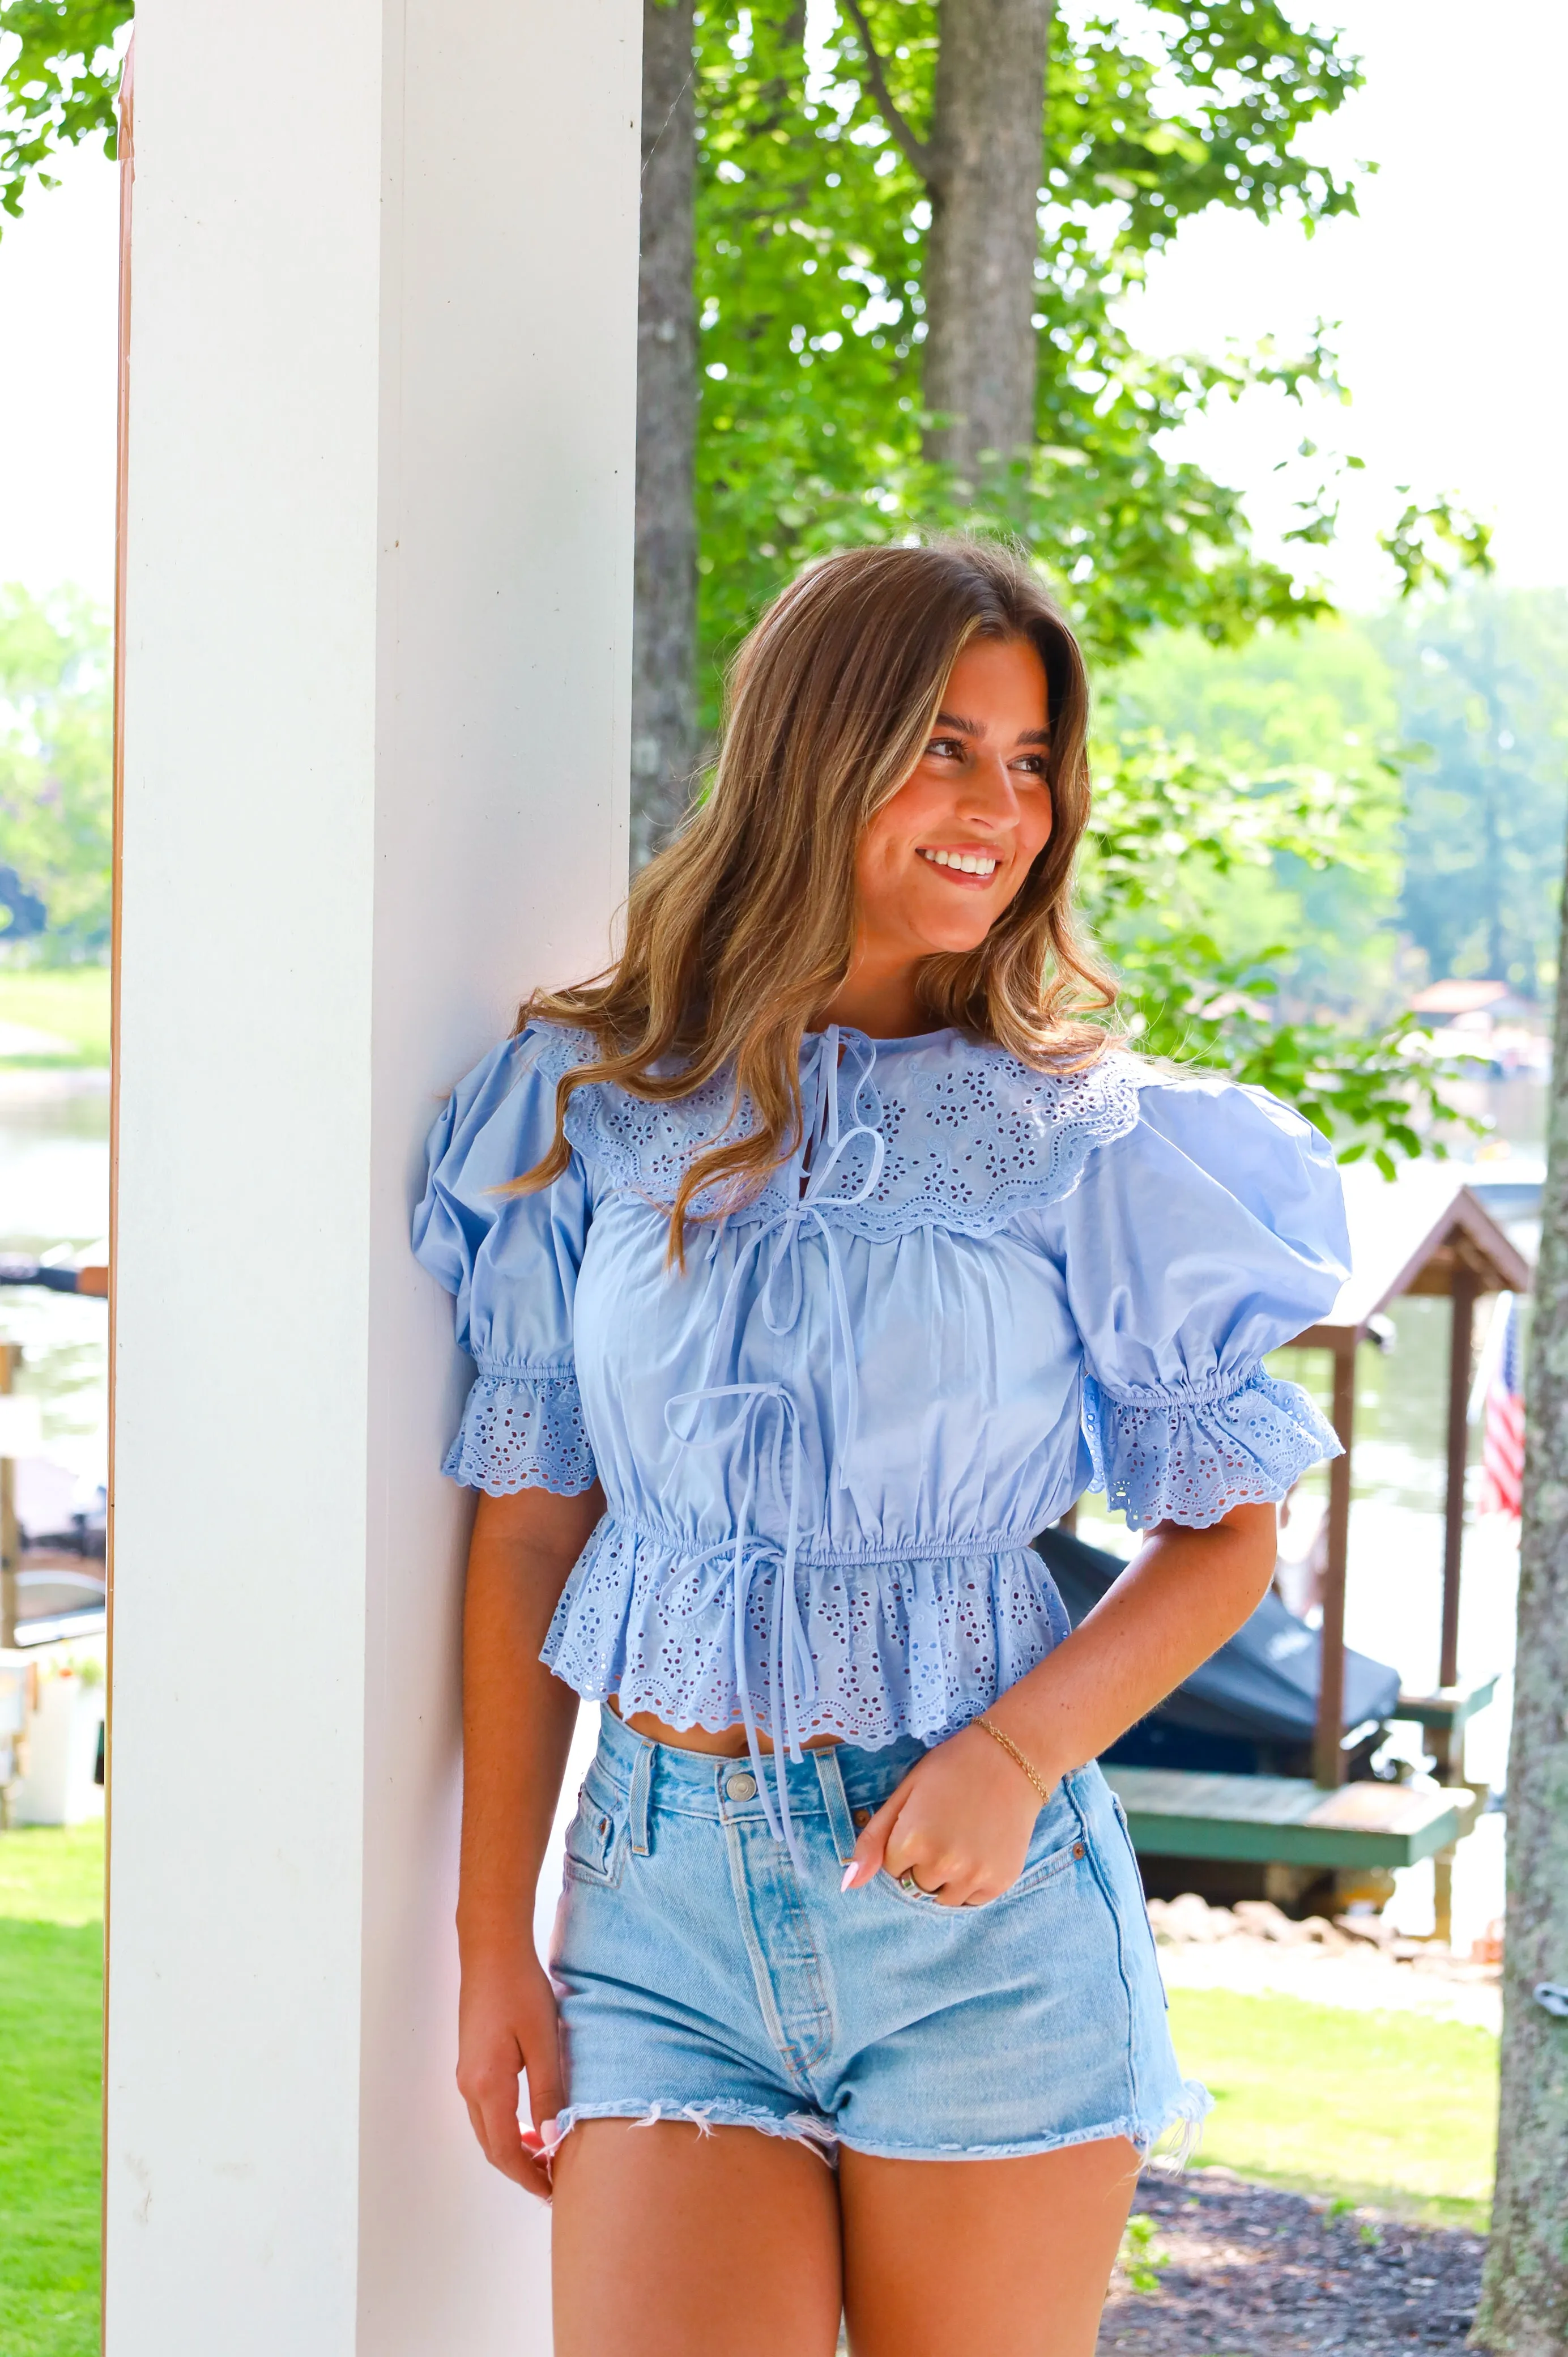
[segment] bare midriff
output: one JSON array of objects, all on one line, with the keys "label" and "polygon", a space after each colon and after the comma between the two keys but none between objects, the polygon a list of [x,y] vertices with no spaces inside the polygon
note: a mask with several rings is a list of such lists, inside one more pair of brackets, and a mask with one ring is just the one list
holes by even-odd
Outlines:
[{"label": "bare midriff", "polygon": [[[637,1713],[625,1719],[627,1726],[648,1740],[678,1749],[721,1757],[740,1757],[747,1751],[746,1733],[742,1726],[714,1732],[699,1727],[684,1728],[673,1727],[647,1713]],[[804,1749],[815,1749],[834,1747],[841,1738],[826,1734],[807,1739]],[[759,1746],[764,1756],[771,1753],[773,1748],[768,1736],[760,1735]],[[609,1697],[609,1706],[618,1717],[622,1716],[617,1697]]]}]

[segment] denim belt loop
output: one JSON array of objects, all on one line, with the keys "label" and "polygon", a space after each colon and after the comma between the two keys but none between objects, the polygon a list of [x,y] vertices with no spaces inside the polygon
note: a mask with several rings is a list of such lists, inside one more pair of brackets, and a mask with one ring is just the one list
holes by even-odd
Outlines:
[{"label": "denim belt loop", "polygon": [[841,1864],[847,1864],[854,1854],[856,1834],[848,1803],[837,1753],[838,1747],[834,1745],[817,1749],[813,1755],[837,1857]]},{"label": "denim belt loop", "polygon": [[639,1738],[639,1751],[631,1782],[628,1803],[628,1819],[631,1850],[634,1856],[644,1857],[650,1855],[650,1808],[655,1746],[644,1738]]}]

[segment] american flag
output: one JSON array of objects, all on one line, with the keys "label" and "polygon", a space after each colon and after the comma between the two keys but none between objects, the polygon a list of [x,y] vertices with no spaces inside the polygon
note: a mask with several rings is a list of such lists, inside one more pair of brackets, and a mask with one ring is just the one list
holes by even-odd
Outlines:
[{"label": "american flag", "polygon": [[1525,1448],[1525,1420],[1521,1368],[1520,1305],[1515,1296],[1504,1295],[1498,1297],[1486,1354],[1490,1362],[1486,1383],[1484,1406],[1483,1469],[1479,1511],[1520,1519],[1522,1506],[1522,1480]]}]

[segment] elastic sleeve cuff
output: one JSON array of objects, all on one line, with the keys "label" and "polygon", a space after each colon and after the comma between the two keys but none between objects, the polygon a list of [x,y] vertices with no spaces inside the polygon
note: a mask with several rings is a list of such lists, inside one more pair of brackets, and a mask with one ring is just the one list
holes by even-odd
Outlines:
[{"label": "elastic sleeve cuff", "polygon": [[1342,1453],[1337,1435],[1301,1386],[1276,1380],[1258,1366],[1222,1382],[1180,1393],[1153,1390],[1112,1394],[1090,1375],[1085,1380],[1081,1425],[1093,1463],[1093,1485],[1135,1530],[1165,1522],[1197,1529],[1211,1527],[1243,1503],[1278,1502],[1312,1465]]},{"label": "elastic sleeve cuff", "polygon": [[597,1473],[585,1432],[576,1377],[573,1371],[513,1371],[489,1372],[480,1370],[469,1394],[460,1426],[443,1465],[442,1472],[462,1484],[498,1497],[537,1487],[562,1495],[578,1494],[592,1486]]}]

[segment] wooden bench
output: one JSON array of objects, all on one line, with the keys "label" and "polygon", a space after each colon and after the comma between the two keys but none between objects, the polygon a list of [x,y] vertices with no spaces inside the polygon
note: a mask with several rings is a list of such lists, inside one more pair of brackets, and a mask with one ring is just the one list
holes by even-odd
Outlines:
[{"label": "wooden bench", "polygon": [[1305,1779],[1218,1774],[1110,1766],[1104,1771],[1126,1813],[1134,1848],[1142,1855],[1316,1867],[1326,1871],[1406,1867],[1451,1846],[1468,1827],[1476,1795],[1462,1787],[1420,1788],[1367,1780],[1327,1790]]},{"label": "wooden bench", "polygon": [[1463,1733],[1468,1722],[1493,1701],[1499,1678],[1497,1673],[1487,1677],[1447,1685],[1425,1695],[1402,1691],[1390,1718],[1418,1723],[1434,1735],[1438,1776],[1443,1782],[1463,1781]]}]

